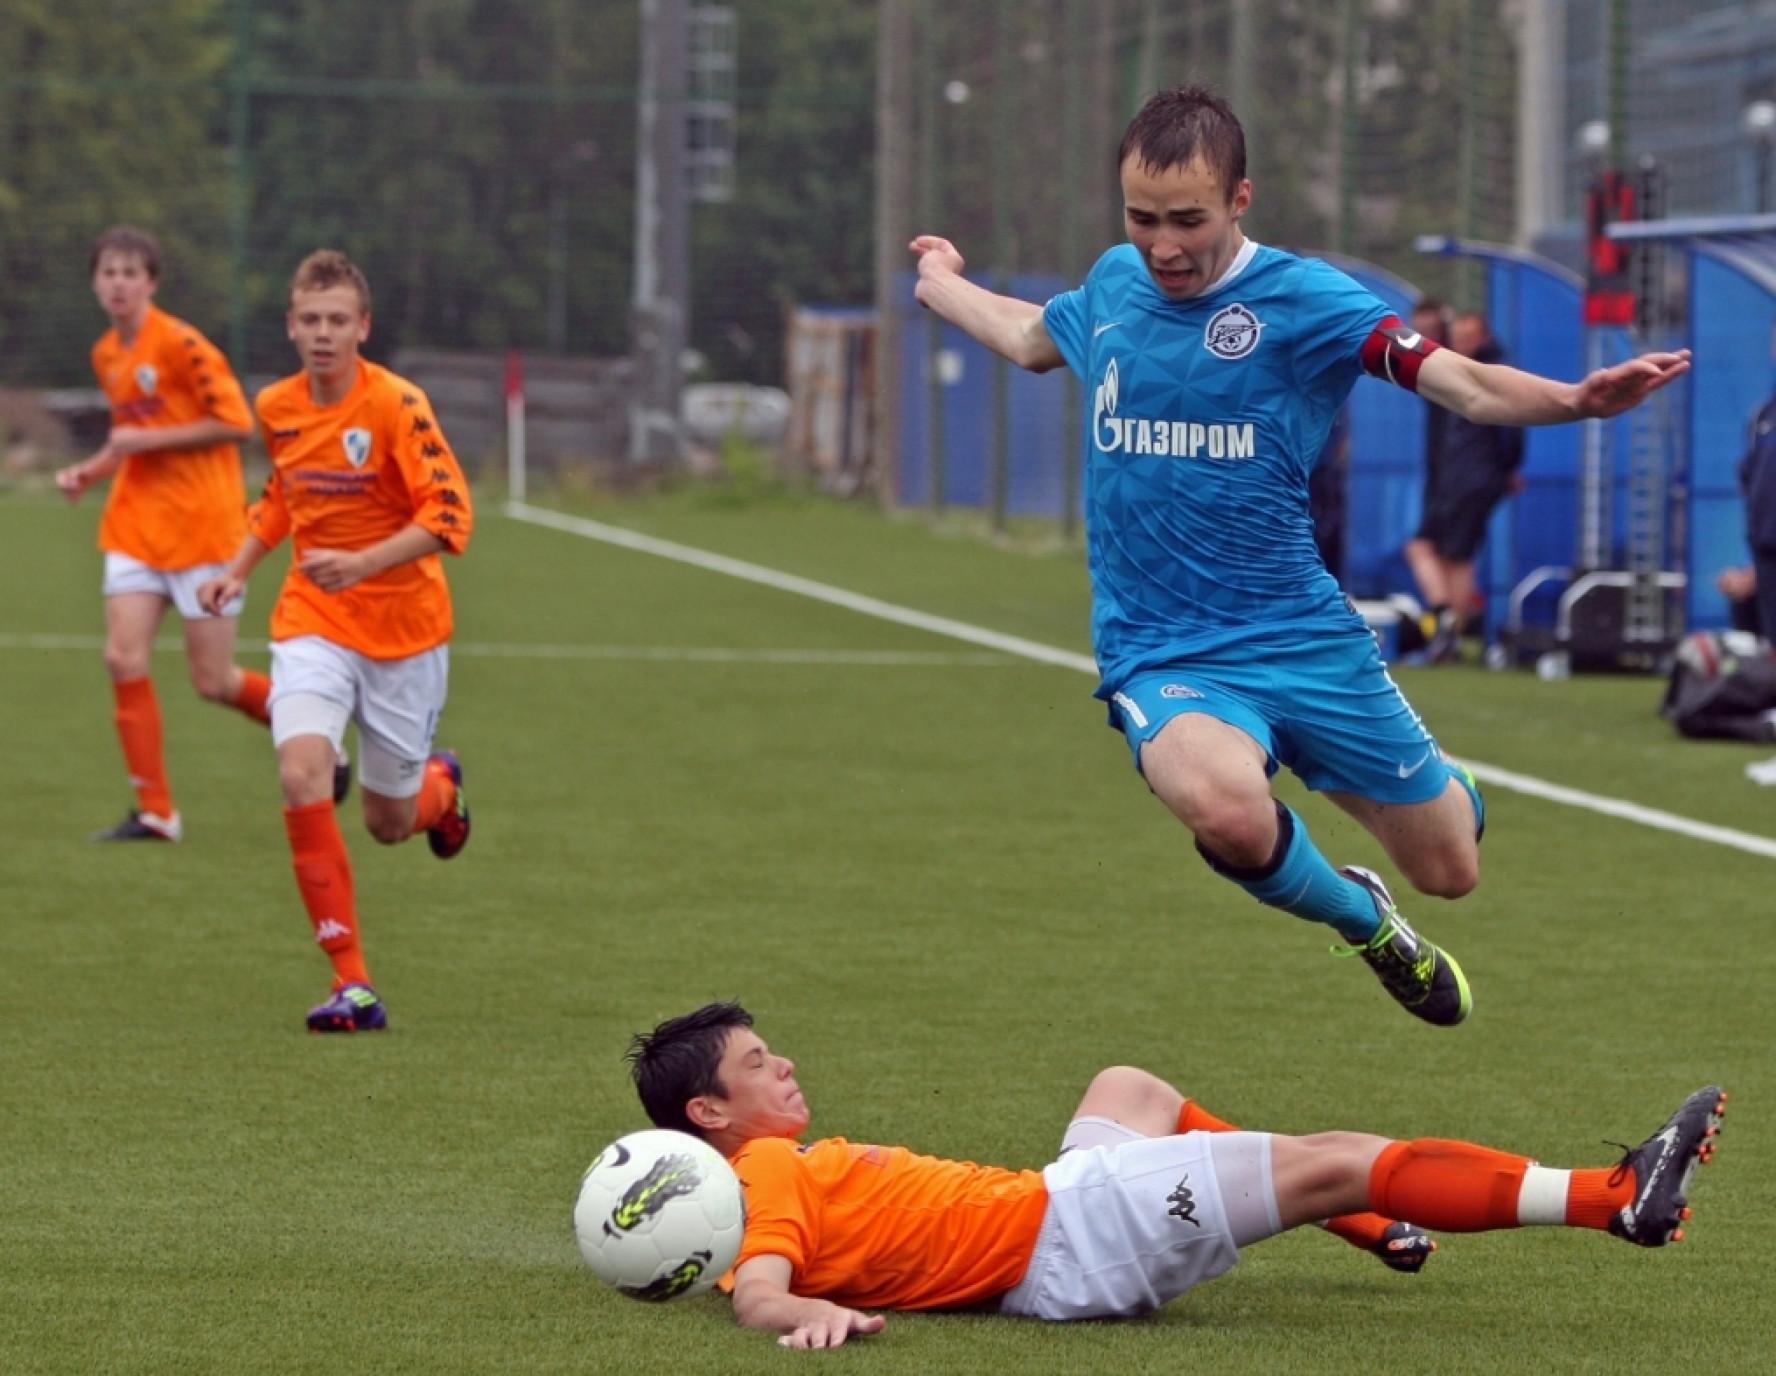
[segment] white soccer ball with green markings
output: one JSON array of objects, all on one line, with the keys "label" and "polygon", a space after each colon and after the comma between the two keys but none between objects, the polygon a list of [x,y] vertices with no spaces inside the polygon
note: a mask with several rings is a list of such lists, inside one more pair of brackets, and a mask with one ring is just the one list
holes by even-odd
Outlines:
[{"label": "white soccer ball with green markings", "polygon": [[677,1131],[654,1129],[628,1135],[609,1145],[585,1172],[573,1214],[580,1253],[597,1276],[629,1297],[661,1301],[706,1292],[732,1267],[739,1254],[745,1221],[743,1190],[737,1175],[718,1151],[700,1139]]}]

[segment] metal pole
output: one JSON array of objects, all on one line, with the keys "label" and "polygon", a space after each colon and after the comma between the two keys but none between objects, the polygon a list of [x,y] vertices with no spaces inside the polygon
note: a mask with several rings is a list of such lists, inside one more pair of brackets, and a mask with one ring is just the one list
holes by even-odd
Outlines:
[{"label": "metal pole", "polygon": [[1141,39],[1137,66],[1135,99],[1133,103],[1137,108],[1158,90],[1162,36],[1159,0],[1144,0],[1143,7]]},{"label": "metal pole", "polygon": [[1339,252],[1354,253],[1356,244],[1356,212],[1358,131],[1360,119],[1358,83],[1359,53],[1363,32],[1357,0],[1341,0],[1341,88],[1339,118],[1338,197],[1334,243]]},{"label": "metal pole", "polygon": [[[1067,0],[1065,15],[1063,137],[1063,179],[1067,209],[1063,223],[1062,252],[1064,273],[1070,283],[1079,281],[1085,271],[1082,214],[1091,197],[1083,171],[1085,161],[1084,138],[1086,11],[1089,0]],[[1061,505],[1061,532],[1064,540],[1071,540],[1077,528],[1081,478],[1080,391],[1078,378],[1068,369],[1066,380],[1065,419],[1062,440]]]},{"label": "metal pole", "polygon": [[[1485,41],[1483,6],[1475,0],[1464,0],[1463,89],[1458,201],[1462,236],[1470,239],[1479,237],[1479,143],[1482,117],[1481,100],[1483,46]],[[1474,259],[1458,259],[1459,295],[1470,308],[1484,308],[1483,288],[1476,289],[1477,270],[1480,266]]]},{"label": "metal pole", "polygon": [[[942,102],[939,97],[940,45],[938,28],[946,0],[925,0],[922,17],[919,83],[920,135],[919,202],[923,225],[920,232],[941,233],[941,149],[938,124]],[[934,514],[942,512],[946,502],[945,441],[945,387],[941,372],[944,321],[933,312],[925,312],[925,375],[927,502]]]},{"label": "metal pole", "polygon": [[[992,212],[994,235],[994,269],[998,290],[1009,294],[1013,267],[1015,233],[1012,221],[1010,167],[1015,114],[1014,65],[1012,27],[1016,10],[1014,0],[999,0],[995,24],[994,69]],[[1010,364],[1002,357],[995,354],[993,381],[993,428],[990,471],[990,510],[993,530],[1005,528],[1008,489]]]},{"label": "metal pole", "polygon": [[637,464],[676,464],[682,456],[682,434],[679,415],[682,357],[687,333],[689,272],[688,199],[685,171],[688,0],[640,0],[642,51],[637,126],[635,258],[631,321],[634,399],[631,406],[630,460]]},{"label": "metal pole", "polygon": [[879,499],[891,505],[897,500],[901,371],[900,300],[895,287],[907,264],[908,212],[913,191],[911,157],[913,27],[916,0],[878,0],[879,29],[876,104],[875,252],[874,277],[877,337],[875,350],[873,476]]},{"label": "metal pole", "polygon": [[1258,119],[1254,101],[1253,75],[1256,41],[1255,0],[1231,0],[1231,25],[1228,82],[1229,103],[1245,125],[1249,142]]},{"label": "metal pole", "polygon": [[1610,142],[1609,149],[1610,166],[1619,169],[1626,167],[1628,140],[1628,95],[1631,42],[1629,0],[1609,0],[1608,61],[1608,118]]},{"label": "metal pole", "polygon": [[1561,157],[1563,120],[1565,12],[1557,0],[1524,0],[1517,43],[1517,216],[1515,242],[1520,247],[1529,248],[1560,217]]},{"label": "metal pole", "polygon": [[249,57],[251,0],[230,0],[230,59],[229,64],[230,112],[229,126],[231,165],[230,235],[230,305],[229,354],[235,371],[244,376],[248,365],[247,261],[251,206],[251,171],[249,157],[250,112],[247,67]]}]

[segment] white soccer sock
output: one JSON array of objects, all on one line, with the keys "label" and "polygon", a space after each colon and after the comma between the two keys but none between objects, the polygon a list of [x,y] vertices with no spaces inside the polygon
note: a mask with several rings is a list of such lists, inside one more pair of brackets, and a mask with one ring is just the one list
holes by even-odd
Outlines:
[{"label": "white soccer sock", "polygon": [[1566,1222],[1566,1213],[1571,1171],[1546,1168],[1532,1163],[1526,1170],[1520,1189],[1517,1209],[1519,1226],[1563,1226]]}]

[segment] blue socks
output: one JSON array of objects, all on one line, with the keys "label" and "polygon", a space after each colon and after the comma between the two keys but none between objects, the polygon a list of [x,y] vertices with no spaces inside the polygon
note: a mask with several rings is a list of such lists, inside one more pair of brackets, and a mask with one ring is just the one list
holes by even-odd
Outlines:
[{"label": "blue socks", "polygon": [[1338,931],[1347,941],[1358,946],[1369,942],[1380,926],[1380,917],[1369,891],[1338,873],[1312,843],[1303,822],[1279,800],[1276,804],[1279,828],[1276,848],[1268,864],[1257,870],[1242,870],[1229,866],[1197,843],[1197,848],[1209,865],[1262,903],[1307,920],[1323,923]]}]

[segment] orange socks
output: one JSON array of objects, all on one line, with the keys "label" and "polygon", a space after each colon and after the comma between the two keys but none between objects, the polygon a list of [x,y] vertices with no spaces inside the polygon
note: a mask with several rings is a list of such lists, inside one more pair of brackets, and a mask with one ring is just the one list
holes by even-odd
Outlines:
[{"label": "orange socks", "polygon": [[294,862],[295,877],[319,945],[329,955],[335,970],[335,988],[348,983],[370,983],[359,940],[350,860],[335,815],[334,804],[330,800],[283,810]]},{"label": "orange socks", "polygon": [[241,670],[241,688],[231,704],[234,708],[261,724],[269,725],[268,701],[271,685],[268,675],[248,670]]},{"label": "orange socks", "polygon": [[1374,1209],[1437,1231],[1462,1232],[1536,1225],[1559,1225],[1601,1228],[1633,1197],[1633,1173],[1609,1168],[1566,1171],[1542,1167],[1527,1158],[1461,1142],[1421,1138],[1412,1142],[1394,1142],[1382,1151],[1371,1171],[1369,1193]]},{"label": "orange socks", "polygon": [[164,767],[161,718],[151,677],[113,683],[115,705],[114,718],[130,778],[140,809],[162,818],[171,818],[175,810]]},{"label": "orange socks", "polygon": [[1177,1131],[1180,1135],[1193,1131],[1221,1132],[1238,1130],[1235,1125],[1220,1119],[1209,1113],[1192,1100],[1186,1099],[1181,1107],[1178,1118]]},{"label": "orange socks", "polygon": [[416,799],[416,810],[412,834],[418,834],[432,829],[455,805],[455,785],[446,769],[428,762],[423,772],[421,789]]}]

